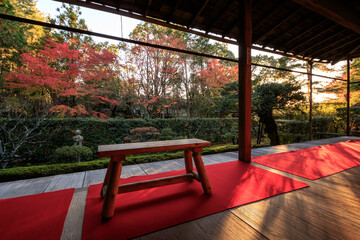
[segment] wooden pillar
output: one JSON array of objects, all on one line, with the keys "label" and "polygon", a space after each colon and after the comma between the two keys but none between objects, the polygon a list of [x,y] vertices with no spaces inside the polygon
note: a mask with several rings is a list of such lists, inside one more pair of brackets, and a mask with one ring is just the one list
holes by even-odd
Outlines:
[{"label": "wooden pillar", "polygon": [[251,4],[251,0],[239,0],[239,34],[238,38],[239,48],[239,80],[239,86],[238,113],[239,117],[238,128],[239,150],[239,160],[249,163],[251,162],[251,58],[252,36],[252,25]]},{"label": "wooden pillar", "polygon": [[347,125],[346,132],[347,136],[350,136],[350,61],[351,60],[347,59],[347,99]]},{"label": "wooden pillar", "polygon": [[312,114],[313,100],[312,96],[313,90],[312,83],[312,77],[313,63],[314,62],[310,61],[308,63],[308,72],[309,90],[309,120],[308,122],[309,128],[308,130],[309,140],[312,140]]}]

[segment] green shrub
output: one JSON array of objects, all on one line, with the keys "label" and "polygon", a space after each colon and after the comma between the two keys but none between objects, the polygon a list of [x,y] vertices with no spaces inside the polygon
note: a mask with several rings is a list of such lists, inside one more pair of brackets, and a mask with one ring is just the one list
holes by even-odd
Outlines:
[{"label": "green shrub", "polygon": [[64,147],[57,148],[54,153],[54,156],[58,163],[59,162],[79,162],[84,160],[88,160],[92,155],[92,152],[90,148],[83,146],[62,146]]},{"label": "green shrub", "polygon": [[143,142],[156,140],[156,137],[160,134],[159,130],[153,127],[140,127],[132,129],[129,131],[130,135],[123,138],[125,139],[122,139],[126,142],[132,142],[130,143],[139,142]]},{"label": "green shrub", "polygon": [[[49,176],[53,175],[70,173],[84,171],[106,168],[109,162],[109,158],[105,158],[103,159],[90,161],[77,163],[56,164],[35,166],[25,167],[17,167],[6,169],[0,169],[0,182],[10,181],[22,179],[27,179],[31,178]],[[179,158],[183,158],[184,152],[182,151],[175,152],[166,152],[153,154],[141,155],[135,155],[129,156],[123,164],[125,165],[129,165],[137,163],[142,163],[159,161]],[[202,154],[212,154],[230,151],[234,151],[238,149],[238,145],[221,145],[219,146],[213,146],[204,148]]]}]

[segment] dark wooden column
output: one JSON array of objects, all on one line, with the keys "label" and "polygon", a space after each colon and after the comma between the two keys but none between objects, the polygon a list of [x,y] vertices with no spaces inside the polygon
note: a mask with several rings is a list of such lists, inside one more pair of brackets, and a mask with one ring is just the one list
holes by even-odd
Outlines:
[{"label": "dark wooden column", "polygon": [[238,103],[239,107],[238,111],[239,117],[238,128],[239,150],[239,160],[249,163],[251,162],[251,58],[252,36],[252,25],[251,4],[251,0],[239,0],[239,35],[238,39],[239,47],[239,95]]},{"label": "dark wooden column", "polygon": [[346,133],[348,137],[350,134],[350,61],[351,60],[347,59],[347,98],[346,96],[347,102],[347,124]]},{"label": "dark wooden column", "polygon": [[308,63],[308,72],[309,90],[309,119],[308,123],[309,127],[308,132],[309,136],[309,140],[312,140],[312,119],[313,115],[312,114],[313,100],[312,96],[313,90],[312,83],[312,77],[313,63],[314,62],[310,61]]}]

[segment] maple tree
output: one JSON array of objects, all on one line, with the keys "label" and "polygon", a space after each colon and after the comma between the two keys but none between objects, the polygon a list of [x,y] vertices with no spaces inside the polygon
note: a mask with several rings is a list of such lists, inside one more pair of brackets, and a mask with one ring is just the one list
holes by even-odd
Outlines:
[{"label": "maple tree", "polygon": [[40,106],[43,101],[52,105],[50,110],[56,112],[61,116],[69,115],[74,116],[89,115],[94,117],[107,118],[107,115],[99,111],[93,110],[93,105],[102,104],[119,104],[119,102],[107,96],[111,91],[108,80],[114,76],[112,65],[116,63],[116,55],[105,50],[97,51],[86,45],[79,49],[71,49],[69,44],[65,43],[58,43],[48,38],[43,48],[36,53],[25,53],[21,54],[23,66],[19,67],[7,77],[7,83],[9,88],[14,89],[22,89],[23,95],[32,99],[36,99]]}]

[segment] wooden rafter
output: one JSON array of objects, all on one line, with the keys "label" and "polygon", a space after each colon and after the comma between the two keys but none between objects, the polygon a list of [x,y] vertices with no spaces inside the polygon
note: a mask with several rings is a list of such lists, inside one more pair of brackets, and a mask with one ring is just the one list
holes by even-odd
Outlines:
[{"label": "wooden rafter", "polygon": [[239,21],[237,17],[230,25],[229,29],[228,27],[224,32],[223,30],[222,36],[223,38],[228,35],[231,31],[233,29],[237,26]]},{"label": "wooden rafter", "polygon": [[208,26],[206,31],[207,33],[215,26],[225,13],[229,11],[233,6],[232,6],[235,0],[232,0],[227,6],[220,11],[219,11],[218,15],[214,18],[214,21],[210,24]]},{"label": "wooden rafter", "polygon": [[302,10],[301,6],[300,8],[297,8],[292,14],[288,15],[282,19],[274,26],[273,26],[269,29],[260,37],[259,37],[256,39],[254,39],[254,42],[260,41],[264,40],[267,36],[271,34],[280,26],[284,23],[286,22],[294,16],[298,14],[299,14],[300,10],[301,12]]},{"label": "wooden rafter", "polygon": [[[342,35],[348,31],[347,29],[343,29],[335,34],[330,34],[330,36],[326,37],[320,41],[319,41],[312,45],[304,51],[304,56],[307,52],[308,53],[312,56],[315,56],[317,51],[318,52],[325,48],[323,48],[320,49],[315,52],[313,52],[316,47],[320,45],[320,46],[330,40],[337,37]],[[344,39],[342,38],[338,39],[340,40],[335,41],[335,43]],[[327,45],[324,47],[326,48],[332,45],[334,44],[331,44],[331,45]]]},{"label": "wooden rafter", "polygon": [[[357,44],[360,45],[360,37],[357,37],[350,41],[336,47],[331,49],[331,50],[326,52],[324,55],[324,56],[328,55],[333,52],[337,51],[342,48],[343,48],[348,45],[353,44],[351,43],[358,41],[359,43]],[[345,57],[350,56],[353,52],[351,51],[349,52],[341,52],[335,56],[333,62],[339,61],[339,59],[345,59]],[[356,47],[354,52],[360,48],[358,47],[360,46]]]},{"label": "wooden rafter", "polygon": [[315,35],[314,35],[306,40],[307,41],[304,41],[300,44],[296,45],[296,46],[291,48],[291,49],[286,50],[286,52],[290,52],[303,46],[317,38],[321,37],[323,34],[327,32],[332,30],[338,26],[336,25],[332,25],[334,26],[329,27]]},{"label": "wooden rafter", "polygon": [[196,14],[193,18],[188,25],[188,28],[191,28],[197,20],[205,8],[209,2],[211,0],[205,0],[201,7],[197,12]]},{"label": "wooden rafter", "polygon": [[152,2],[152,0],[148,0],[147,6],[145,11],[144,16],[147,17],[149,12],[150,7]]},{"label": "wooden rafter", "polygon": [[[360,47],[360,43],[358,47],[359,48],[353,48],[342,51],[337,54],[337,56],[333,56],[334,59],[331,62],[332,65],[334,65],[339,62],[339,61],[348,59],[352,59],[351,54],[352,51],[356,52]],[[325,53],[324,55],[326,55]]]},{"label": "wooden rafter", "polygon": [[[289,30],[295,26],[299,25],[300,24],[304,21],[304,19],[308,18],[310,15],[310,13],[309,13],[305,16],[300,18],[297,22],[290,25],[289,26],[289,27],[284,30],[283,29],[283,34],[280,34],[274,38],[269,40],[264,43],[264,45],[269,46],[270,44],[270,46],[275,42],[276,42],[286,34]],[[288,43],[287,41],[286,45]]]},{"label": "wooden rafter", "polygon": [[167,18],[166,20],[168,24],[170,22],[170,20],[179,6],[181,2],[181,0],[178,0],[175,5],[172,9],[172,10],[167,17]]},{"label": "wooden rafter", "polygon": [[[269,10],[265,16],[255,25],[253,27],[254,31],[255,30],[265,22],[269,20],[267,19],[277,10],[275,9],[281,8],[281,6],[285,3],[283,2],[280,3],[275,7]],[[254,40],[253,42],[255,42]]]},{"label": "wooden rafter", "polygon": [[321,26],[327,22],[329,20],[325,19],[320,22],[314,25],[310,28],[306,29],[306,30],[299,34],[291,40],[288,42],[287,43],[288,47],[289,46],[285,52],[289,52],[290,50],[288,49],[292,49],[295,45],[290,45],[293,43],[297,40],[303,38],[301,37],[307,36],[305,35],[311,32],[320,26]]},{"label": "wooden rafter", "polygon": [[[309,52],[309,55],[313,56],[313,57],[319,54],[320,56],[322,55],[318,53],[320,53],[326,51],[326,49],[331,48],[335,48],[332,46],[336,45],[335,46],[339,43],[345,40],[346,42],[345,43],[338,46],[335,51],[339,49],[344,47],[344,46],[348,45],[349,41],[346,41],[350,36],[348,36],[344,38],[340,38],[340,39],[325,46],[325,47],[315,51]],[[355,35],[354,38],[354,39],[349,42],[351,43],[359,39],[358,37],[357,39]],[[332,52],[333,50],[334,49],[329,50]]]},{"label": "wooden rafter", "polygon": [[347,1],[329,0],[292,0],[295,2],[335,22],[359,34],[360,34],[360,14],[349,5],[348,5]]}]

